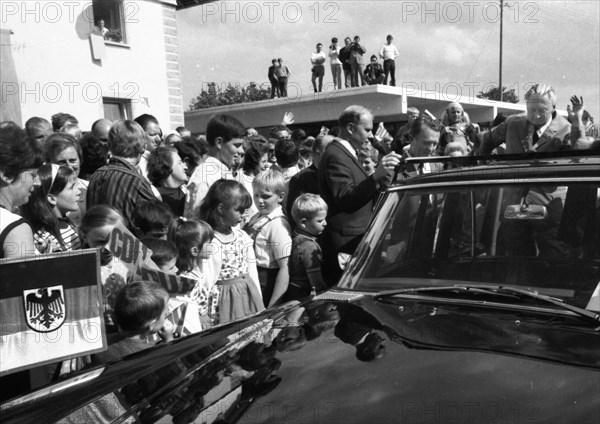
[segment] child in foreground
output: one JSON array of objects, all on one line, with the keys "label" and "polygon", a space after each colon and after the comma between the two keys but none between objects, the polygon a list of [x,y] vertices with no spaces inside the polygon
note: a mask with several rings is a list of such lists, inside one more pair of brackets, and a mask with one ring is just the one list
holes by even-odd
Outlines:
[{"label": "child in foreground", "polygon": [[256,261],[252,241],[246,233],[237,227],[242,220],[242,214],[252,203],[251,196],[241,183],[232,180],[220,179],[211,186],[200,207],[200,217],[208,223],[214,230],[214,237],[210,259],[207,264],[214,272],[214,277],[206,282],[211,288],[215,283],[219,291],[218,314],[218,323],[223,324],[250,316],[264,309],[256,267]]},{"label": "child in foreground", "polygon": [[358,159],[359,162],[367,174],[367,175],[371,175],[374,173],[378,163],[379,152],[375,148],[369,145],[359,150]]},{"label": "child in foreground", "polygon": [[306,193],[296,199],[292,207],[292,216],[296,224],[289,263],[290,280],[287,292],[284,297],[284,301],[297,300],[306,296],[315,294],[326,289],[326,285],[321,273],[322,252],[316,238],[322,233],[326,225],[327,205],[323,199],[318,195]]},{"label": "child in foreground", "polygon": [[254,250],[256,257],[258,274],[263,300],[268,307],[278,304],[287,290],[289,280],[288,261],[292,243],[290,226],[283,212],[281,204],[285,196],[285,188],[286,184],[283,176],[279,171],[267,170],[257,175],[253,182],[254,201],[259,211],[250,220],[244,229],[254,241]]},{"label": "child in foreground", "polygon": [[209,245],[214,236],[213,230],[206,222],[190,220],[183,218],[178,218],[170,224],[168,235],[168,240],[176,245],[177,251],[177,265],[179,276],[195,280],[195,284],[190,293],[185,296],[186,299],[198,305],[198,312],[203,328],[215,324],[219,294],[218,288],[207,282],[213,279],[211,275],[206,275],[203,271],[203,262],[209,260]]},{"label": "child in foreground", "polygon": [[92,355],[92,365],[98,365],[119,360],[128,355],[150,348],[154,345],[145,340],[147,336],[157,333],[165,343],[173,339],[173,327],[171,323],[165,320],[168,310],[167,306],[169,295],[158,283],[142,281],[138,281],[125,286],[117,295],[115,311],[119,332],[108,336],[108,350],[103,352]]}]

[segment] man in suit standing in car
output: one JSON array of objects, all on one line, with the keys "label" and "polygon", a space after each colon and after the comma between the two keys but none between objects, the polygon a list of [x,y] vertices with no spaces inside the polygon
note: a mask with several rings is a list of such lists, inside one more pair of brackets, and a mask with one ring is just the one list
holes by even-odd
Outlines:
[{"label": "man in suit standing in car", "polygon": [[328,225],[323,235],[322,245],[325,267],[329,274],[324,276],[329,286],[337,283],[342,271],[338,263],[337,256],[339,252],[352,253],[365,232],[372,216],[374,203],[380,191],[388,186],[396,165],[401,161],[401,156],[393,152],[382,158],[373,174],[368,175],[359,162],[357,151],[373,138],[373,114],[363,106],[350,106],[339,116],[339,137],[331,142],[324,153],[318,168],[318,179],[320,193],[329,206],[327,219]]}]

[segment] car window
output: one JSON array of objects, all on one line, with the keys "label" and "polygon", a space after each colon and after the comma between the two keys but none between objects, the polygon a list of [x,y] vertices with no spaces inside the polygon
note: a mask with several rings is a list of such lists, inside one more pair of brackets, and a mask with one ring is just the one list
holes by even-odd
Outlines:
[{"label": "car window", "polygon": [[575,183],[570,185],[528,184],[521,184],[457,186],[391,191],[387,196],[368,232],[349,265],[340,286],[362,290],[380,290],[446,284],[450,281],[499,284],[525,287],[581,305],[592,293],[600,280],[599,193],[598,183]]}]

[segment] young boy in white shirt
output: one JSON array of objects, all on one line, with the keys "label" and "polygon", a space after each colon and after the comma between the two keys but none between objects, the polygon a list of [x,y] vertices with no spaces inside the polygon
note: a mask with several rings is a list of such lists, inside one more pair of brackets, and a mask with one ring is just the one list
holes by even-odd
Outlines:
[{"label": "young boy in white shirt", "polygon": [[289,281],[288,262],[292,243],[290,226],[283,212],[281,204],[285,197],[286,184],[282,173],[274,170],[268,170],[260,173],[256,176],[253,182],[254,201],[258,211],[249,221],[244,228],[253,240],[261,289],[265,306],[269,307],[278,304],[287,290]]}]

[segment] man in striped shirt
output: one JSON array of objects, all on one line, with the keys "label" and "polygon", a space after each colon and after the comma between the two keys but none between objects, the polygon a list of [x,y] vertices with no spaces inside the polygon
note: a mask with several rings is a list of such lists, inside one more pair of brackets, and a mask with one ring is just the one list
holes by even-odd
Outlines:
[{"label": "man in striped shirt", "polygon": [[107,165],[100,168],[91,176],[87,193],[87,202],[88,208],[98,204],[106,204],[115,208],[124,216],[126,224],[130,227],[130,221],[133,209],[144,202],[156,199],[147,180],[141,175],[137,166],[145,147],[145,132],[136,122],[129,120],[119,120],[114,123],[109,131],[108,146],[112,156]]}]

